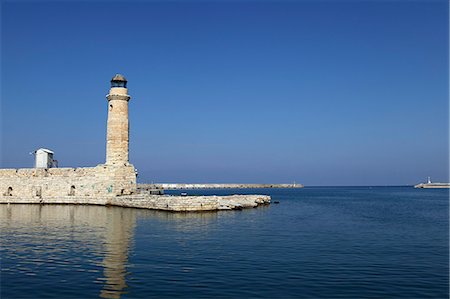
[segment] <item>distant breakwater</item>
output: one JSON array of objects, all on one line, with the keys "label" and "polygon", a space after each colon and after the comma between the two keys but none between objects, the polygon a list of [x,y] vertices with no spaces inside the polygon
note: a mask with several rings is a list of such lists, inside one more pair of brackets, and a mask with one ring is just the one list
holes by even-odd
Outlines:
[{"label": "distant breakwater", "polygon": [[416,188],[430,188],[428,189],[437,188],[450,188],[450,183],[421,183],[414,186]]},{"label": "distant breakwater", "polygon": [[160,189],[169,190],[192,189],[249,189],[272,188],[302,188],[305,186],[302,184],[192,184],[170,183],[157,183],[153,184],[138,184],[137,188],[143,190]]}]

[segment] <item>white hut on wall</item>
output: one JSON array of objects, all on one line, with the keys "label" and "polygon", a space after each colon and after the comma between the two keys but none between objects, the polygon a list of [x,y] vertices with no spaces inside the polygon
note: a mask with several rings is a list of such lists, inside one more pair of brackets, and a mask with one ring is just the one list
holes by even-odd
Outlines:
[{"label": "white hut on wall", "polygon": [[38,168],[48,168],[57,167],[57,161],[53,159],[54,152],[48,149],[42,148],[41,148],[35,151],[35,167]]}]

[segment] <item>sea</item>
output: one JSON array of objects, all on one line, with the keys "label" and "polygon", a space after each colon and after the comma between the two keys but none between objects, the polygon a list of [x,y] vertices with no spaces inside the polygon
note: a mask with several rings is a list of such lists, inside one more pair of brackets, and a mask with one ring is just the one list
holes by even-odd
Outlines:
[{"label": "sea", "polygon": [[[0,255],[1,261],[0,298],[263,298],[449,298],[449,189],[415,189],[411,187],[306,187],[301,189],[187,190],[190,195],[213,194],[267,194],[272,196],[272,204],[256,208],[232,211],[179,213],[126,208],[80,205],[0,205]],[[182,191],[170,191],[175,195]]]}]

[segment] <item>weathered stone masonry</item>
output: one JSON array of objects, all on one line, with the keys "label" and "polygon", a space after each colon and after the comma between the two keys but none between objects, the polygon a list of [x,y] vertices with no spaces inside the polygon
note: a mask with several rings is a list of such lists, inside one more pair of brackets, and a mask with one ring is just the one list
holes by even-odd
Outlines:
[{"label": "weathered stone masonry", "polygon": [[17,169],[0,169],[0,197],[15,198],[38,198],[43,199],[48,198],[69,196],[90,198],[95,197],[130,195],[136,192],[136,174],[134,166],[128,162],[129,140],[128,102],[130,98],[126,85],[127,81],[122,75],[116,75],[111,81],[111,89],[107,96],[108,106],[107,139],[106,163],[95,167],[77,168],[39,168]]},{"label": "weathered stone masonry", "polygon": [[36,197],[40,198],[64,196],[89,197],[102,196],[109,196],[128,195],[136,192],[136,177],[134,167],[130,166],[117,167],[105,165],[98,165],[97,167],[83,168],[53,168],[45,169],[41,168],[21,169],[0,169],[0,196],[14,198]]}]

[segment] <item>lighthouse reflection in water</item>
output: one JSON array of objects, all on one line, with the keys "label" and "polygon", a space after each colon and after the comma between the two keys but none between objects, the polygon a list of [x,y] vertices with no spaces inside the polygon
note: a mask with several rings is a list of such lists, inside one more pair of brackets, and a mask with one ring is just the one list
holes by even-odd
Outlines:
[{"label": "lighthouse reflection in water", "polygon": [[[7,224],[2,226],[2,249],[15,248],[14,252],[7,250],[8,259],[3,259],[2,268],[2,276],[6,278],[11,276],[32,278],[33,284],[17,284],[4,281],[3,290],[12,294],[20,294],[20,297],[36,295],[36,285],[39,285],[39,297],[52,297],[56,294],[69,297],[85,293],[81,288],[97,289],[99,296],[103,298],[119,298],[127,286],[126,280],[127,274],[128,257],[132,241],[136,218],[136,211],[132,209],[114,208],[74,205],[1,205],[0,210],[0,218]],[[30,288],[27,293],[26,287]]]}]

